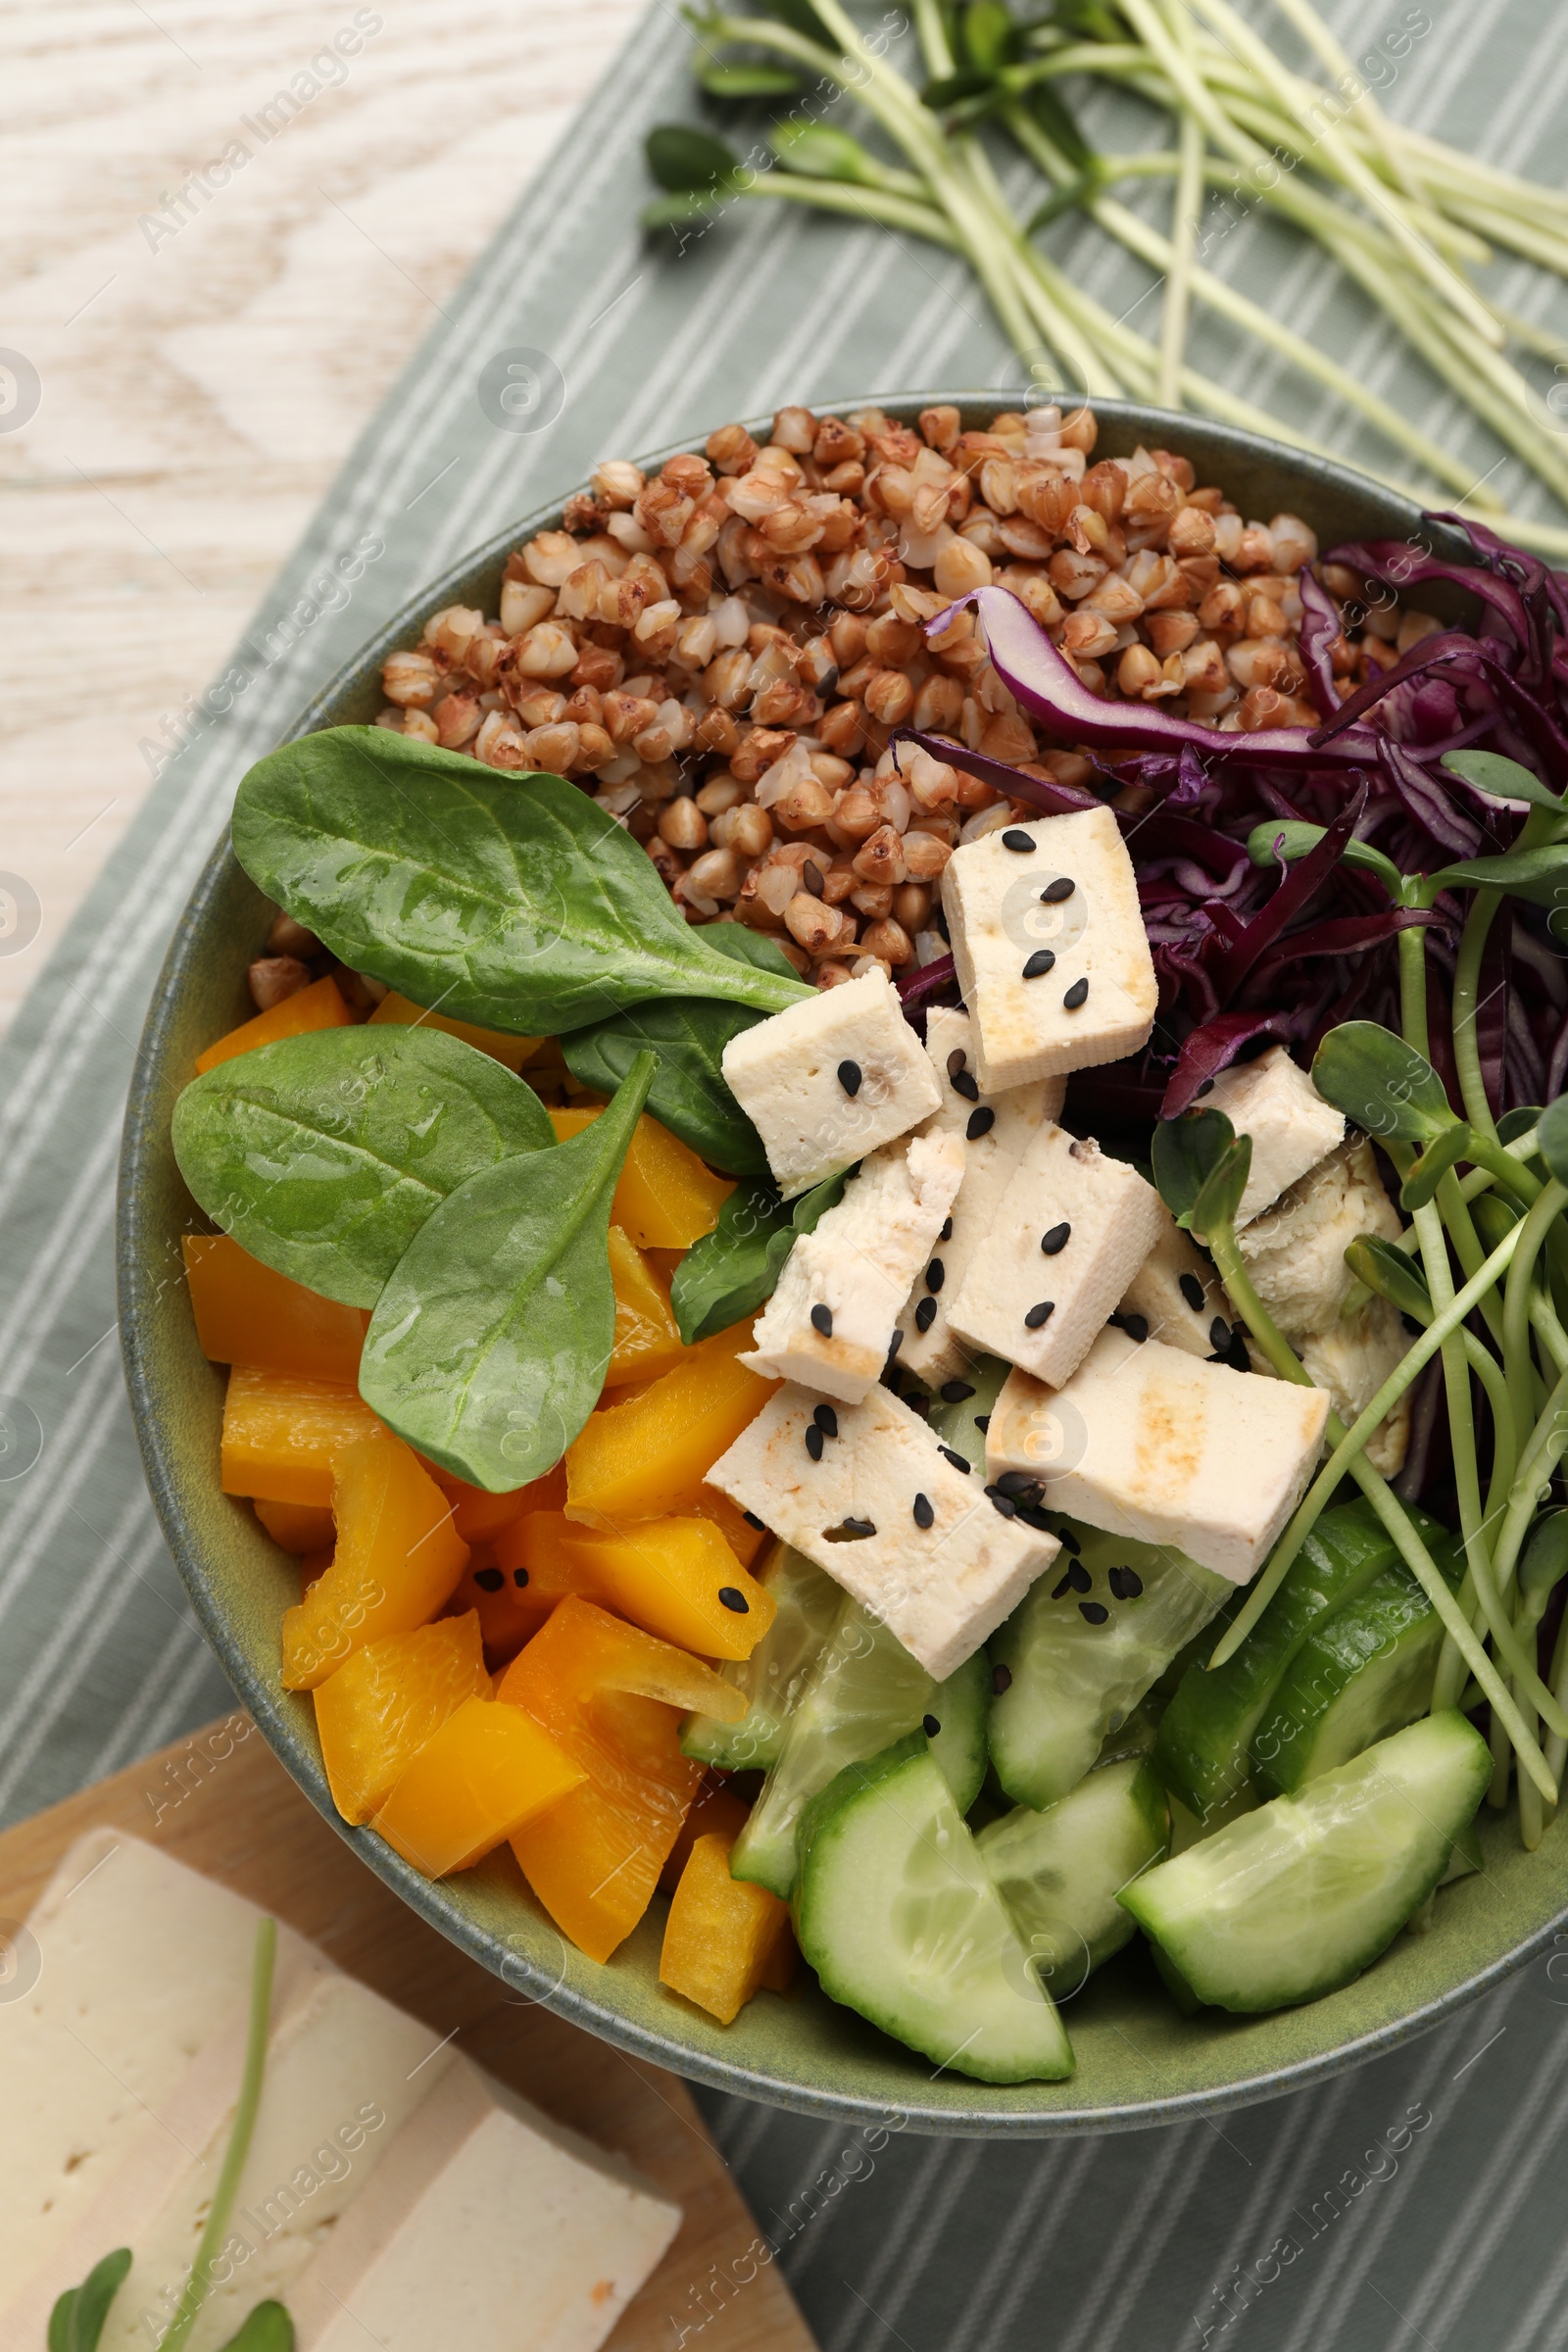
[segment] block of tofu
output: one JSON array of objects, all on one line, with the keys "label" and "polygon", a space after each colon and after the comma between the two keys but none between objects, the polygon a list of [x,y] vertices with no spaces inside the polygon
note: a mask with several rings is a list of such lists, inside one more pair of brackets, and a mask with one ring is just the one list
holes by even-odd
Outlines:
[{"label": "block of tofu", "polygon": [[365,2189],[288,2295],[299,2352],[360,2352],[372,2341],[388,2352],[432,2352],[449,2345],[469,2352],[595,2352],[667,2250],[682,2215],[625,2164],[596,2149],[460,2058],[387,2150]]},{"label": "block of tofu", "polygon": [[1285,1046],[1276,1043],[1251,1062],[1233,1065],[1216,1076],[1200,1106],[1222,1110],[1238,1136],[1248,1134],[1253,1143],[1250,1172],[1235,1222],[1240,1231],[1345,1140],[1346,1119],[1319,1096],[1309,1076],[1294,1061]]},{"label": "block of tofu", "polygon": [[967,1659],[1008,1614],[1059,1548],[1056,1539],[1015,1517],[1007,1500],[988,1495],[979,1477],[956,1466],[924,1422],[885,1388],[877,1385],[860,1404],[834,1410],[793,1385],[780,1390],[709,1473],[708,1480],[821,1568],[876,1616],[934,1678],[942,1681]]},{"label": "block of tofu", "polygon": [[1047,1505],[1113,1534],[1173,1546],[1238,1585],[1251,1580],[1293,1511],[1317,1464],[1329,1403],[1324,1392],[1212,1364],[1152,1340],[1141,1344],[1112,1328],[1102,1334],[1078,1371],[1060,1390],[1051,1390],[1018,1369],[1010,1375],[991,1415],[986,1461],[992,1481],[1009,1472],[1037,1477]]},{"label": "block of tofu", "polygon": [[952,1133],[935,1132],[904,1138],[869,1155],[847,1185],[842,1200],[794,1244],[775,1290],[755,1328],[756,1348],[738,1359],[766,1376],[799,1382],[844,1402],[858,1403],[879,1379],[886,1363],[896,1323],[916,1276],[929,1266],[963,1174],[965,1146]]},{"label": "block of tofu", "polygon": [[722,1074],[761,1138],[775,1182],[788,1200],[911,1129],[940,1106],[940,1091],[919,1040],[904,1017],[897,992],[883,971],[875,970],[804,1000],[734,1037],[722,1052]]},{"label": "block of tofu", "polygon": [[956,850],[942,877],[942,895],[960,990],[976,1028],[976,1074],[983,1092],[996,1092],[1131,1055],[1149,1040],[1157,1004],[1157,985],[1140,906],[1133,865],[1110,808],[1097,808],[996,830]]},{"label": "block of tofu", "polygon": [[898,1320],[902,1335],[897,1361],[930,1385],[937,1386],[971,1362],[974,1351],[951,1330],[945,1307],[958,1291],[976,1246],[988,1230],[1020,1156],[1044,1121],[1059,1115],[1066,1080],[1050,1078],[992,1097],[982,1095],[975,1077],[973,1025],[966,1010],[937,1006],[927,1016],[926,1049],[942,1092],[942,1106],[923,1132],[944,1132],[958,1137],[964,1156],[962,1181],[951,1211],[951,1227],[939,1252],[941,1274],[933,1290],[922,1266]]},{"label": "block of tofu", "polygon": [[[312,1970],[274,2004],[263,2097],[218,2271],[188,2343],[188,2352],[220,2352],[260,2299],[289,2300],[296,2281],[370,2178],[383,2149],[438,2083],[454,2056],[428,2029],[344,1975]],[[100,2352],[129,2352],[156,2339],[178,2304],[227,2141],[242,2072],[245,2019],[238,2015],[211,2038],[175,2091],[142,2125],[74,2228],[0,2317],[0,2344],[42,2343],[52,2301],[114,2246],[129,2245],[134,2258],[100,2337]],[[188,1959],[176,1974],[182,1989],[193,1981]]]},{"label": "block of tofu", "polygon": [[1102,1152],[1095,1141],[1076,1139],[1053,1122],[1045,1122],[1027,1147],[972,1256],[957,1295],[949,1304],[950,1326],[967,1344],[1022,1366],[1052,1386],[1060,1386],[1081,1363],[1159,1236],[1162,1210],[1157,1193],[1130,1166]]},{"label": "block of tofu", "polygon": [[1215,1268],[1161,1203],[1159,1239],[1125,1290],[1116,1316],[1133,1338],[1152,1339],[1200,1357],[1223,1352],[1231,1343],[1235,1322],[1234,1310]]},{"label": "block of tofu", "polygon": [[[1357,1418],[1411,1344],[1397,1312],[1389,1302],[1373,1298],[1348,1316],[1343,1311],[1354,1283],[1344,1250],[1362,1235],[1398,1243],[1403,1230],[1398,1212],[1383,1187],[1370,1142],[1359,1138],[1333,1151],[1238,1237],[1241,1253],[1261,1299],[1316,1383],[1328,1390],[1337,1412],[1348,1422]],[[1373,1465],[1389,1477],[1402,1469],[1410,1430],[1408,1393],[1387,1417],[1366,1448]]]},{"label": "block of tofu", "polygon": [[[68,2238],[153,2114],[164,2114],[206,2043],[240,2015],[248,1995],[255,1930],[261,1915],[254,1905],[122,1830],[90,1830],[73,1845],[30,1915],[19,1950],[19,1969],[37,1965],[36,1978],[0,2014],[0,2299]],[[313,1957],[304,1941],[284,1929],[279,1936],[279,1987]],[[103,2239],[89,2263],[121,2240]]]}]

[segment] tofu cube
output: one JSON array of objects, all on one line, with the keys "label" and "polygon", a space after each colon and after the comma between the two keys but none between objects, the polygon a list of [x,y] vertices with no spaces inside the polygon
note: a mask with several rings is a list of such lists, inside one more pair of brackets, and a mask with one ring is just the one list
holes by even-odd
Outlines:
[{"label": "tofu cube", "polygon": [[960,1291],[948,1309],[952,1329],[968,1344],[1024,1367],[1037,1378],[1058,1388],[1081,1363],[1159,1236],[1162,1207],[1157,1194],[1133,1168],[1048,1121],[1029,1144],[969,1263]]},{"label": "tofu cube", "polygon": [[[1332,1152],[1239,1236],[1241,1253],[1260,1298],[1315,1383],[1327,1390],[1341,1418],[1353,1422],[1403,1355],[1410,1344],[1397,1311],[1387,1301],[1373,1298],[1348,1318],[1343,1311],[1354,1280],[1345,1260],[1346,1248],[1364,1235],[1398,1243],[1403,1231],[1400,1215],[1382,1185],[1371,1144],[1362,1138]],[[1409,1433],[1409,1393],[1389,1413],[1367,1447],[1368,1459],[1388,1477],[1403,1467]]]},{"label": "tofu cube", "polygon": [[942,877],[942,895],[960,990],[976,1028],[976,1074],[982,1090],[991,1094],[1138,1053],[1151,1036],[1158,991],[1130,858],[1110,808],[1096,808],[996,830],[956,850]]},{"label": "tofu cube", "polygon": [[843,1200],[794,1244],[773,1295],[755,1326],[755,1348],[738,1359],[765,1376],[793,1380],[848,1403],[858,1403],[879,1379],[886,1364],[896,1321],[918,1272],[928,1266],[962,1177],[964,1144],[954,1134],[937,1132],[905,1138],[869,1155],[847,1185]]},{"label": "tofu cube", "polygon": [[311,2352],[358,2352],[373,2341],[389,2352],[429,2352],[436,2346],[461,2345],[465,2352],[595,2352],[662,2259],[681,2223],[680,2209],[662,2198],[627,2165],[595,2149],[460,2057],[382,2158],[368,2186],[333,2230],[288,2297],[300,2344]]},{"label": "tofu cube", "polygon": [[938,1253],[941,1271],[933,1288],[922,1266],[898,1320],[902,1335],[897,1361],[934,1387],[971,1362],[974,1351],[951,1330],[946,1309],[961,1286],[973,1252],[990,1226],[1021,1155],[1044,1122],[1058,1116],[1065,1089],[1064,1079],[1048,1079],[990,1098],[981,1094],[974,1073],[974,1027],[966,1010],[934,1006],[927,1015],[926,1050],[942,1092],[942,1106],[923,1132],[955,1135],[963,1153],[963,1176],[951,1211],[951,1228]]},{"label": "tofu cube", "polygon": [[924,1422],[881,1385],[860,1403],[835,1410],[793,1385],[780,1390],[707,1476],[710,1482],[816,1564],[879,1619],[926,1671],[939,1681],[956,1671],[1007,1616],[1060,1548],[1056,1540],[1014,1515],[1008,1499],[988,1494],[977,1475],[956,1468]]},{"label": "tofu cube", "polygon": [[760,1137],[782,1197],[793,1198],[909,1130],[940,1107],[940,1092],[920,1041],[905,1018],[897,992],[884,972],[873,970],[853,981],[821,991],[735,1036],[722,1052],[722,1074]]},{"label": "tofu cube", "polygon": [[1226,1351],[1236,1324],[1234,1310],[1215,1268],[1162,1205],[1159,1238],[1127,1288],[1118,1306],[1117,1319],[1134,1339],[1152,1339],[1203,1358]]},{"label": "tofu cube", "polygon": [[1017,1370],[1008,1377],[990,1419],[986,1468],[993,1482],[1009,1472],[1038,1477],[1046,1505],[1119,1536],[1173,1547],[1240,1586],[1255,1575],[1299,1499],[1317,1464],[1330,1401],[1323,1391],[1236,1371],[1152,1340],[1141,1344],[1114,1328],[1103,1332],[1075,1375],[1057,1391]]},{"label": "tofu cube", "polygon": [[1238,1135],[1250,1135],[1252,1145],[1250,1174],[1234,1223],[1240,1231],[1344,1141],[1346,1118],[1320,1098],[1309,1076],[1293,1060],[1286,1047],[1277,1043],[1248,1064],[1235,1064],[1217,1075],[1201,1106],[1222,1110]]}]

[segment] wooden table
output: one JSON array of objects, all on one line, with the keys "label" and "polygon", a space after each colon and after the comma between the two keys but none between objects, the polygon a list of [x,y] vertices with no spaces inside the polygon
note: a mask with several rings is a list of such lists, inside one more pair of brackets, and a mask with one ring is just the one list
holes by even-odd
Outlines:
[{"label": "wooden table", "polygon": [[[216,0],[26,0],[5,12],[7,227],[0,340],[36,368],[42,395],[32,422],[0,435],[0,869],[24,876],[43,902],[41,934],[27,953],[0,958],[1,1030],[152,780],[138,745],[216,670],[376,403],[449,293],[554,144],[640,11],[641,0],[431,0],[409,10],[287,0],[243,9]],[[209,198],[171,212],[168,202],[298,75],[319,90]]]}]

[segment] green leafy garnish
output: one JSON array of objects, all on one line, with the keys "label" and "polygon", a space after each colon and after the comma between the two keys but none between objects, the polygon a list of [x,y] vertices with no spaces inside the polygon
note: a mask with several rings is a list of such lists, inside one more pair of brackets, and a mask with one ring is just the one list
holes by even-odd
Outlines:
[{"label": "green leafy garnish", "polygon": [[292,2321],[284,2306],[271,2299],[256,2306],[222,2352],[294,2352],[295,2334]]},{"label": "green leafy garnish", "polygon": [[1377,1022],[1356,1021],[1342,1024],[1327,1035],[1314,1057],[1311,1074],[1317,1093],[1367,1133],[1382,1140],[1391,1139],[1423,1145],[1457,1124],[1442,1081],[1425,1055]]},{"label": "green leafy garnish", "polygon": [[360,1373],[360,1394],[388,1426],[442,1467],[491,1492],[513,1491],[555,1465],[587,1420],[600,1395],[614,1337],[615,1299],[607,1252],[612,1197],[656,1068],[654,1054],[640,1053],[609,1106],[577,1134],[546,1152],[517,1156],[481,1171],[453,1193],[422,1224],[381,1293],[367,1336]]},{"label": "green leafy garnish", "polygon": [[132,2265],[132,2251],[123,2247],[108,2255],[96,2264],[80,2287],[68,2290],[55,2302],[48,2325],[46,2352],[96,2352],[113,2299]]},{"label": "green leafy garnish", "polygon": [[772,1294],[797,1236],[813,1232],[822,1215],[841,1199],[847,1174],[839,1172],[786,1205],[771,1185],[741,1186],[723,1202],[715,1229],[689,1249],[671,1280],[671,1302],[681,1339],[689,1346],[738,1322],[763,1304]]},{"label": "green leafy garnish", "polygon": [[672,193],[700,192],[732,185],[739,166],[736,158],[722,142],[708,132],[682,125],[659,125],[649,132],[644,146],[650,173],[659,185]]},{"label": "green leafy garnish", "polygon": [[554,1145],[554,1130],[538,1096],[500,1062],[440,1029],[387,1024],[319,1031],[277,1042],[220,1063],[185,1087],[174,1107],[172,1138],[180,1171],[200,1206],[257,1259],[326,1298],[370,1308],[414,1235],[439,1202],[485,1165]]},{"label": "green leafy garnish", "polygon": [[1217,1109],[1194,1108],[1173,1120],[1159,1120],[1154,1129],[1152,1159],[1155,1188],[1180,1226],[1195,1230],[1195,1208],[1207,1182],[1218,1173],[1237,1139],[1229,1118]]},{"label": "green leafy garnish", "polygon": [[1481,750],[1468,750],[1446,753],[1440,763],[1491,798],[1519,802],[1568,815],[1563,800],[1521,764],[1498,754]]}]

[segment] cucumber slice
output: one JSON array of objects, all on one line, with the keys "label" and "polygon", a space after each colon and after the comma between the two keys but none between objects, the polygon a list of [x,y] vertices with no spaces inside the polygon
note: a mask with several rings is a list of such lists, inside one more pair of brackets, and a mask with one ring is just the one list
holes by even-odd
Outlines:
[{"label": "cucumber slice", "polygon": [[960,1377],[943,1385],[948,1388],[965,1386],[973,1392],[966,1397],[948,1399],[939,1389],[934,1396],[928,1423],[941,1444],[963,1456],[974,1473],[984,1474],[986,1433],[981,1424],[987,1421],[1012,1366],[1000,1358],[982,1354],[966,1365]]},{"label": "cucumber slice", "polygon": [[948,1777],[958,1811],[966,1812],[980,1790],[986,1763],[985,1722],[990,1690],[989,1666],[979,1652],[940,1686],[861,1605],[842,1594],[834,1629],[810,1672],[799,1703],[785,1723],[782,1749],[731,1852],[732,1876],[757,1882],[787,1900],[796,1879],[796,1830],[806,1806],[845,1766],[874,1757],[898,1740],[935,1721],[941,1728],[928,1736],[933,1754]]},{"label": "cucumber slice", "polygon": [[1298,1796],[1283,1796],[1144,1875],[1118,1897],[1202,2002],[1243,2013],[1262,2012],[1314,1999],[1347,1984],[1378,1958],[1438,1885],[1487,1788],[1493,1766],[1487,1743],[1458,1711],[1448,1710],[1406,1727],[1348,1763],[1307,1783]]},{"label": "cucumber slice", "polygon": [[[1254,1785],[1264,1799],[1295,1792],[1309,1781],[1356,1755],[1427,1712],[1443,1632],[1442,1623],[1417,1582],[1401,1562],[1396,1562],[1305,1640],[1283,1678],[1250,1741]],[[1451,1537],[1432,1544],[1434,1558],[1452,1587],[1462,1581],[1463,1550]]]},{"label": "cucumber slice", "polygon": [[776,1602],[776,1616],[768,1631],[748,1659],[720,1664],[719,1677],[738,1688],[750,1702],[748,1712],[739,1722],[729,1723],[696,1712],[685,1717],[679,1741],[684,1755],[725,1770],[768,1769],[783,1751],[785,1720],[799,1703],[809,1674],[828,1640],[844,1597],[841,1586],[791,1546],[780,1544],[759,1580]]},{"label": "cucumber slice", "polygon": [[1095,1770],[1068,1795],[1041,1813],[1022,1806],[978,1833],[975,1845],[1043,1984],[1059,2002],[1078,1991],[1091,1973],[1131,1938],[1136,1923],[1116,1896],[1134,1878],[1165,1857],[1169,1843],[1169,1816],[1165,1795],[1147,1761],[1131,1759]]},{"label": "cucumber slice", "polygon": [[870,1760],[850,1764],[812,1800],[802,1821],[795,1925],[802,1950],[827,1993],[943,2068],[994,2083],[1065,2079],[1073,2070],[1071,2047],[1054,2005],[1041,1985],[924,1737],[915,1733]]},{"label": "cucumber slice", "polygon": [[[1251,1779],[1251,1740],[1293,1660],[1309,1635],[1335,1611],[1357,1597],[1396,1557],[1396,1547],[1365,1501],[1325,1513],[1254,1629],[1232,1657],[1216,1671],[1195,1664],[1185,1675],[1164,1715],[1155,1751],[1155,1767],[1166,1786],[1200,1819],[1229,1804]],[[1446,1532],[1420,1512],[1411,1513],[1426,1536],[1439,1538]]]},{"label": "cucumber slice", "polygon": [[[1234,1585],[1175,1550],[1070,1524],[1064,1530],[1064,1553],[1038,1582],[989,1645],[1001,1688],[992,1705],[989,1732],[992,1759],[1001,1784],[1012,1800],[1040,1810],[1064,1796],[1090,1771],[1107,1735],[1119,1730],[1177,1651],[1234,1595]],[[1111,1572],[1131,1570],[1141,1590],[1125,1598],[1111,1586]],[[1070,1583],[1073,1547],[1090,1586],[1082,1591]],[[1085,1617],[1083,1607],[1109,1614],[1100,1623]]]}]

